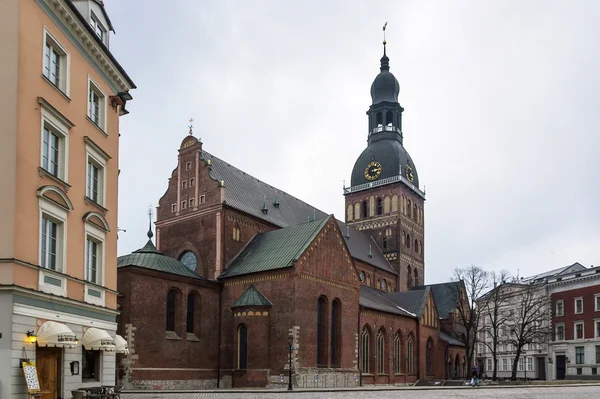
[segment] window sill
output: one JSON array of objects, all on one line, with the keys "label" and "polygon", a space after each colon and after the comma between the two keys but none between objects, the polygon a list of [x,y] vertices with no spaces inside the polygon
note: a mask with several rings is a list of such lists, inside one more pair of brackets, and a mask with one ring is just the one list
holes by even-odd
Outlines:
[{"label": "window sill", "polygon": [[88,116],[86,116],[86,119],[99,131],[106,137],[108,137],[108,135],[102,127],[101,127],[97,124]]},{"label": "window sill", "polygon": [[57,86],[51,81],[43,74],[42,73],[42,78],[51,86],[61,94],[66,100],[70,102],[72,100],[68,96],[61,88]]},{"label": "window sill", "polygon": [[385,373],[379,373],[377,374],[378,378],[380,376],[389,376],[389,374]]},{"label": "window sill", "polygon": [[104,217],[108,211],[109,210],[105,208],[97,202],[87,196],[85,196],[84,199],[85,204],[88,205],[92,205],[99,209]]},{"label": "window sill", "polygon": [[40,166],[38,169],[39,174],[42,178],[46,177],[62,186],[63,186],[65,192],[68,192],[71,186],[66,182],[58,177],[57,177],[53,175],[48,171],[42,167]]},{"label": "window sill", "polygon": [[186,333],[186,339],[187,341],[200,342],[200,339],[193,333]]},{"label": "window sill", "polygon": [[168,340],[181,340],[181,338],[173,331],[166,331],[166,336],[164,337]]}]

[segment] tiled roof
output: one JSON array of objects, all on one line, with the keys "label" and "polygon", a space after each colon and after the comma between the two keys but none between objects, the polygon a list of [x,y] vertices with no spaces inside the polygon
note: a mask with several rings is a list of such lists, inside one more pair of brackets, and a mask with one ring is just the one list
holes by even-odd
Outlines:
[{"label": "tiled roof", "polygon": [[276,230],[263,233],[257,234],[230,263],[227,268],[218,278],[224,278],[261,272],[275,270],[292,266],[293,262],[300,256],[327,222],[330,218],[326,218]]},{"label": "tiled roof", "polygon": [[426,286],[430,288],[437,307],[439,317],[443,319],[448,318],[450,313],[456,309],[457,301],[457,296],[461,289],[461,282],[450,282],[446,283],[442,283],[416,287],[413,290],[423,290]]},{"label": "tiled roof", "polygon": [[[203,150],[202,159],[211,161],[210,176],[217,181],[224,181],[225,191],[225,202],[227,206],[237,209],[280,227],[286,227],[304,223],[314,219],[322,219],[328,217],[326,213],[283,191],[263,182],[207,152]],[[396,274],[393,268],[385,258],[374,241],[367,232],[360,231],[350,228],[350,238],[345,238],[352,257],[389,272]],[[348,230],[343,222],[337,221],[345,237]],[[372,257],[369,257],[369,244],[372,249]],[[268,212],[264,213],[261,209],[266,205]],[[275,198],[279,205],[274,206]]]},{"label": "tiled roof", "polygon": [[[295,225],[316,219],[327,218],[327,214],[285,192],[267,184],[203,150],[202,159],[211,161],[210,176],[217,181],[224,181],[225,191],[225,203],[229,206],[281,227],[285,227]],[[265,213],[261,210],[265,204],[269,212]],[[275,199],[279,205],[275,206]]]},{"label": "tiled roof", "polygon": [[386,293],[382,292],[370,287],[362,286],[360,288],[360,306],[374,310],[395,314],[408,317],[415,318],[416,315],[400,307],[396,304],[386,297]]},{"label": "tiled roof", "polygon": [[202,280],[204,280],[204,278],[196,274],[176,259],[169,257],[158,251],[150,238],[144,247],[129,254],[117,258],[117,267],[135,266],[161,272],[192,278]]},{"label": "tiled roof", "polygon": [[394,274],[398,274],[397,273],[384,256],[370,234],[365,231],[358,231],[338,220],[337,222],[344,237],[347,245],[352,257],[371,265]]},{"label": "tiled roof", "polygon": [[443,331],[440,331],[440,338],[447,342],[451,345],[456,346],[460,346],[464,347],[465,345],[459,340],[451,335],[448,334]]},{"label": "tiled roof", "polygon": [[386,293],[385,297],[397,305],[409,312],[414,314],[419,317],[421,317],[430,291],[429,287],[425,287],[425,289],[419,290],[414,290],[406,292],[398,292]]},{"label": "tiled roof", "polygon": [[577,262],[573,264],[545,272],[522,279],[522,282],[536,281],[542,279],[556,276],[567,273],[586,270],[586,267]]},{"label": "tiled roof", "polygon": [[272,306],[272,303],[252,284],[238,299],[232,306],[232,308],[238,307],[251,306]]}]

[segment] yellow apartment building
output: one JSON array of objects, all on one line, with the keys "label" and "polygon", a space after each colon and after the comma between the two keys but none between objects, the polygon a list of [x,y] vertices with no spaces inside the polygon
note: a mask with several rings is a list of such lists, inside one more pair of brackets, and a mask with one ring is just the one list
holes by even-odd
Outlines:
[{"label": "yellow apartment building", "polygon": [[132,99],[129,93],[136,86],[110,52],[109,41],[113,27],[101,0],[0,0],[0,11],[0,182],[0,398],[27,398],[27,388],[21,364],[27,359],[36,365],[43,398],[69,398],[73,389],[114,384],[117,353],[127,350],[121,337],[116,336],[117,296],[116,283],[119,152],[119,116],[127,114],[126,102]]}]

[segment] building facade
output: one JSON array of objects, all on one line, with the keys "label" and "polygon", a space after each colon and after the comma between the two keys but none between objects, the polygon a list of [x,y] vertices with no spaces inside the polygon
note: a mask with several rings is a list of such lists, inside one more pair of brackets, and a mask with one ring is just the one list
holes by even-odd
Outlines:
[{"label": "building facade", "polygon": [[[291,359],[294,385],[302,387],[336,387],[366,384],[400,384],[465,375],[464,347],[441,327],[450,310],[438,313],[436,293],[422,284],[423,268],[422,205],[424,194],[419,190],[415,167],[402,144],[398,82],[389,71],[389,60],[384,51],[380,72],[372,87],[371,124],[375,124],[389,108],[393,115],[389,129],[379,122],[369,132],[368,149],[356,160],[351,186],[344,190],[347,204],[358,209],[358,217],[348,211],[346,224],[297,198],[250,175],[206,151],[192,132],[181,141],[176,165],[157,209],[156,248],[150,240],[143,249],[119,258],[119,329],[131,345],[120,374],[125,386],[140,388],[274,387],[287,385]],[[400,271],[398,259],[405,255],[407,265]]]},{"label": "building facade", "polygon": [[117,306],[116,255],[119,117],[126,113],[125,102],[131,98],[128,92],[136,86],[109,51],[109,36],[112,26],[102,2],[93,0],[7,0],[0,2],[0,49],[3,55],[0,108],[3,143],[0,149],[0,215],[3,221],[0,231],[0,321],[3,337],[0,342],[0,397],[26,398],[26,384],[21,366],[24,359],[36,363],[44,398],[68,397],[71,390],[84,386],[115,384],[115,342]]},{"label": "building facade", "polygon": [[549,355],[549,379],[574,379],[578,380],[589,379],[600,379],[598,372],[600,368],[600,267],[593,267],[585,270],[579,270],[554,277],[548,280],[548,291],[552,312],[552,322],[553,332],[550,344]]}]

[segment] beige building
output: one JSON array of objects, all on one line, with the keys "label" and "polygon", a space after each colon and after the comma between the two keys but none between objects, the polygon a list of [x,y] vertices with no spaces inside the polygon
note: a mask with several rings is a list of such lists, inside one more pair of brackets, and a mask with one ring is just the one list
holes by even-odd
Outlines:
[{"label": "beige building", "polygon": [[114,385],[116,354],[124,343],[115,336],[117,308],[116,276],[117,244],[119,117],[127,113],[124,103],[132,98],[128,92],[136,86],[109,51],[109,37],[113,27],[101,0],[1,0],[0,5],[0,52],[2,59],[0,70],[0,188],[0,360],[0,398],[26,398],[27,388],[21,365],[25,358],[35,362],[44,398],[71,397],[71,390],[87,386]]}]

